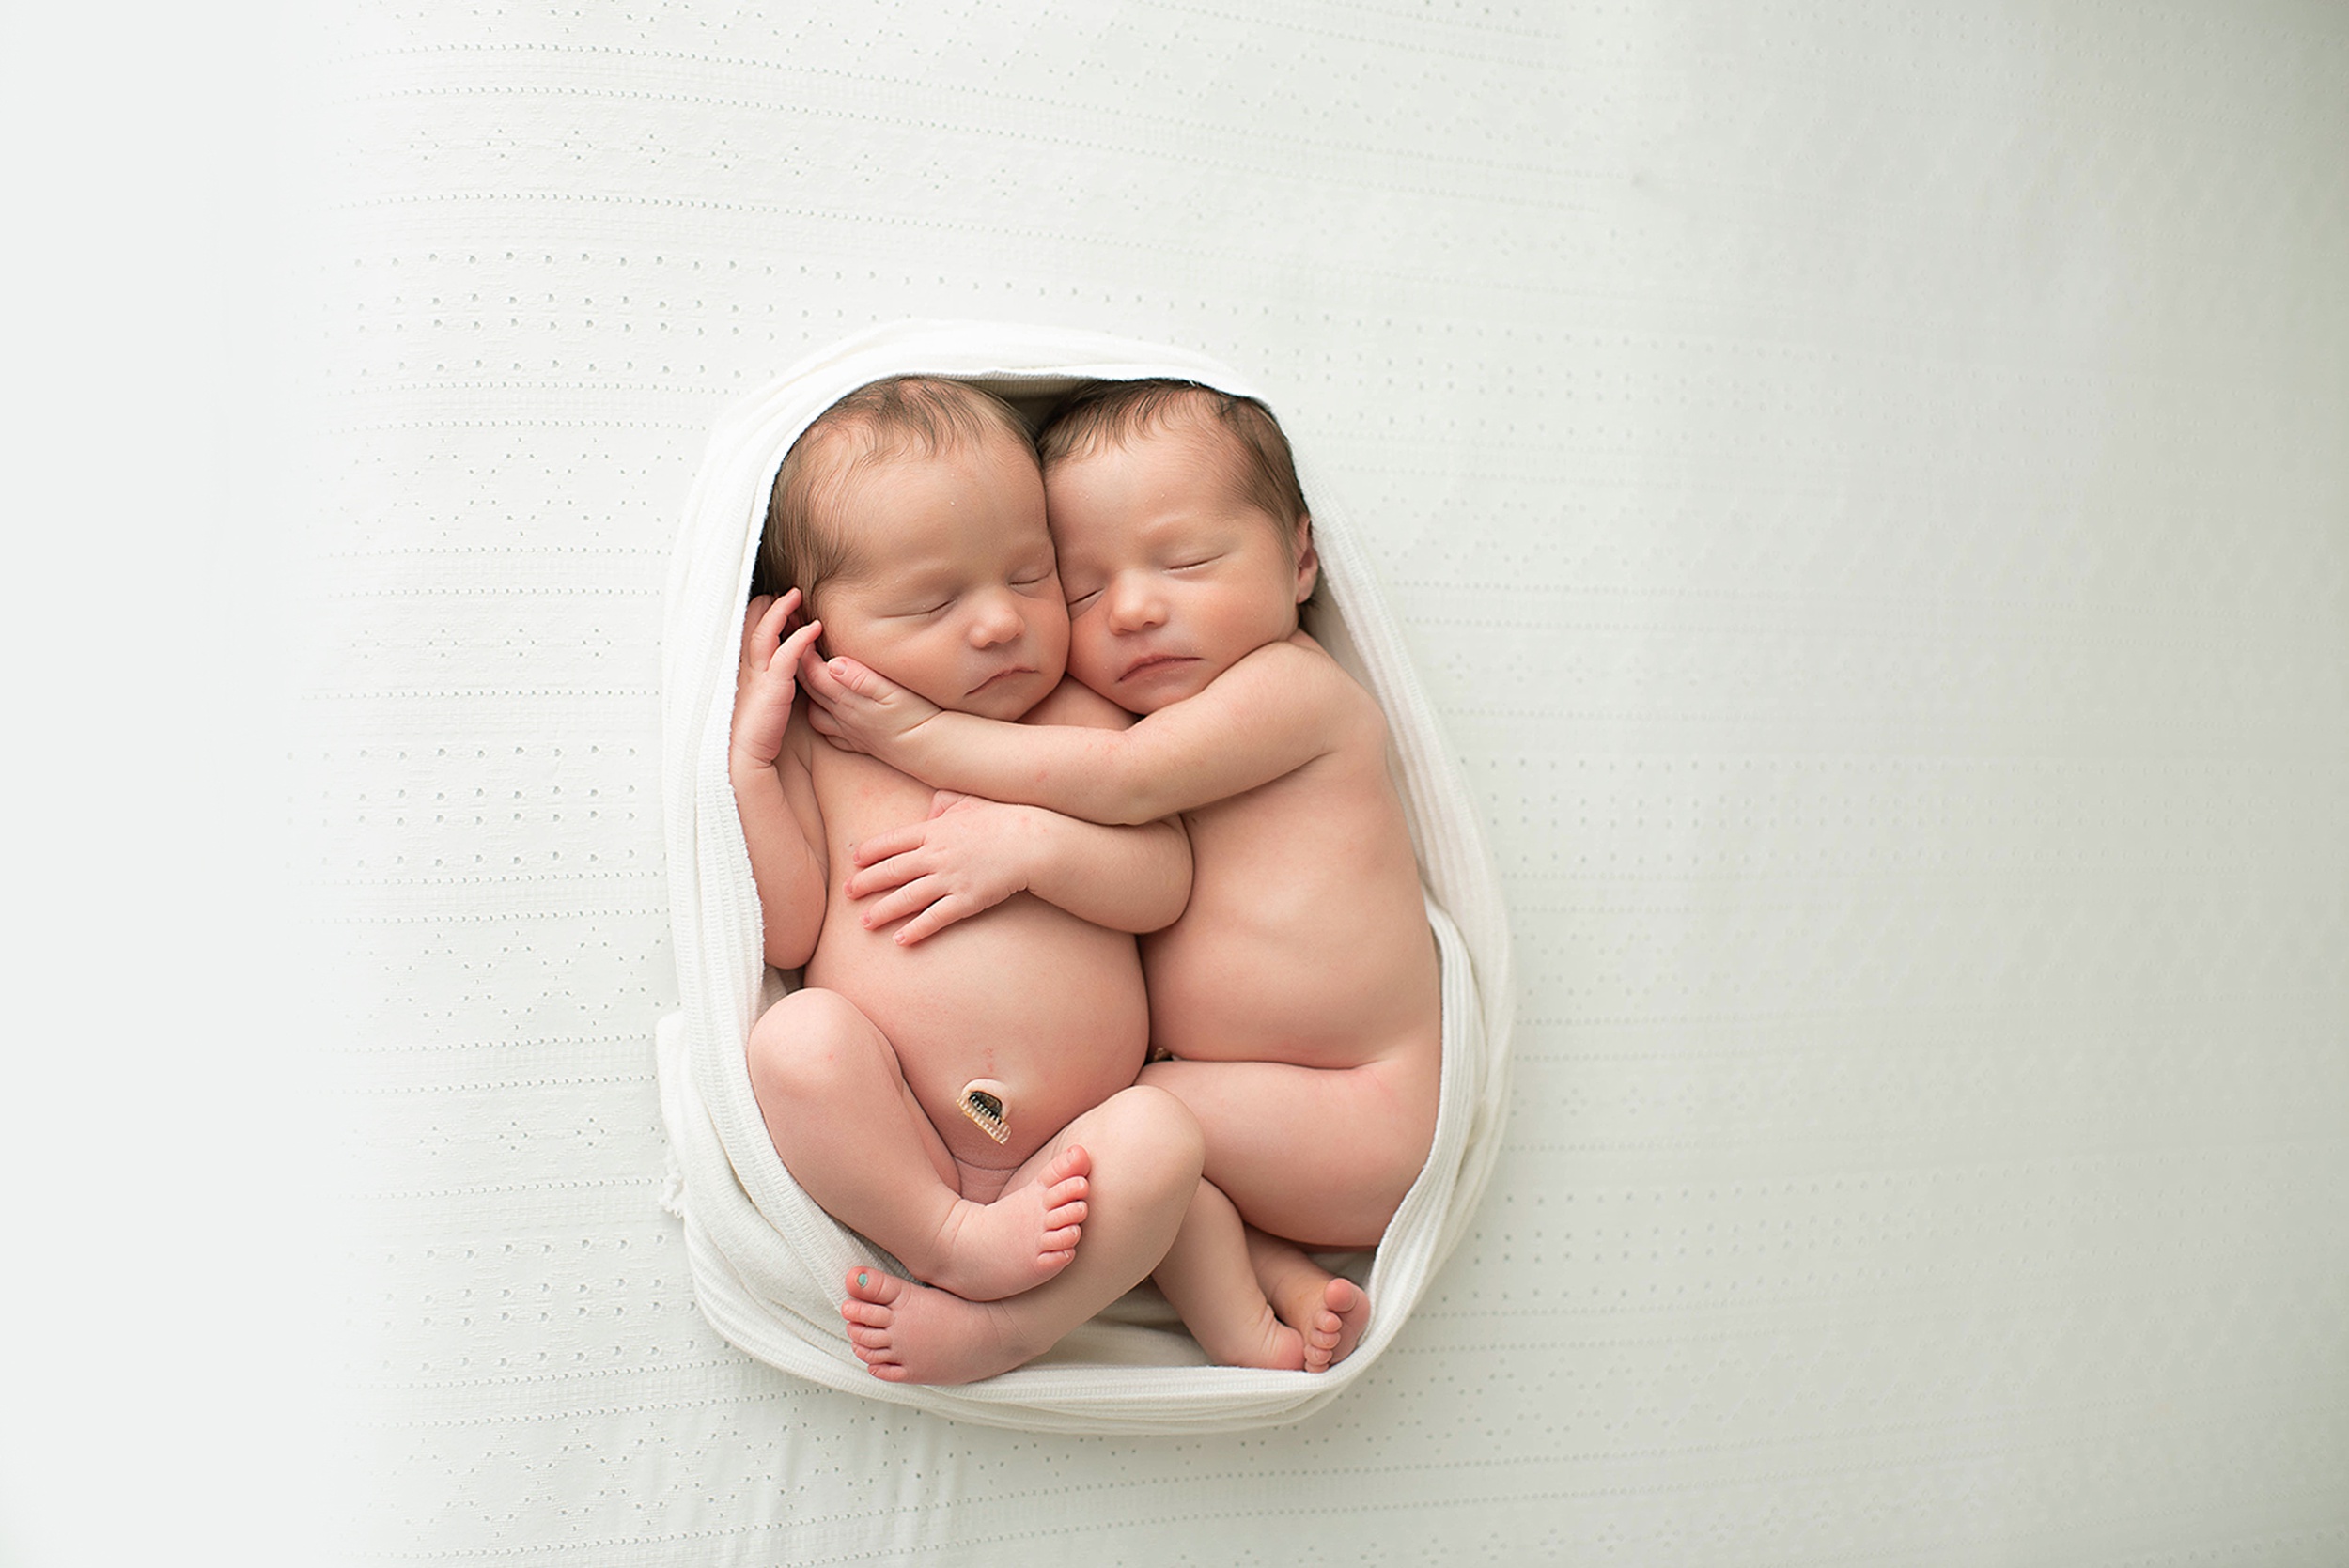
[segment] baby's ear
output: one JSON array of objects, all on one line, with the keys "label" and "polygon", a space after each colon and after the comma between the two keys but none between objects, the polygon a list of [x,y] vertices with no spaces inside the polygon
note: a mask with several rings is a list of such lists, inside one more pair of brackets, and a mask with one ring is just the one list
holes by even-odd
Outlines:
[{"label": "baby's ear", "polygon": [[1296,579],[1294,602],[1303,604],[1313,594],[1318,576],[1318,561],[1312,536],[1310,514],[1300,514],[1295,530],[1296,549]]}]

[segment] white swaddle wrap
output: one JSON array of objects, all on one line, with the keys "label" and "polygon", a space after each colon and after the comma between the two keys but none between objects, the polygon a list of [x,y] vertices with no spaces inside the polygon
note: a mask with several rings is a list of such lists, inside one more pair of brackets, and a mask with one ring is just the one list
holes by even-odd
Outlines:
[{"label": "white swaddle wrap", "polygon": [[1043,1359],[982,1383],[941,1389],[876,1380],[853,1356],[838,1313],[847,1270],[880,1254],[826,1215],[793,1183],[770,1141],[743,1064],[748,1032],[773,991],[762,957],[761,917],[726,768],[742,613],[775,471],[802,429],[842,396],[879,378],[919,373],[970,379],[1030,409],[1085,380],[1176,377],[1262,398],[1263,394],[1221,365],[1188,352],[1084,333],[986,323],[906,322],[867,331],[798,365],[721,420],[689,496],[668,581],[663,647],[663,784],[672,920],[683,1009],[661,1023],[658,1072],[675,1170],[669,1202],[683,1219],[697,1302],[712,1325],[746,1353],[826,1386],[990,1424],[1066,1432],[1215,1431],[1298,1419],[1331,1400],[1379,1358],[1469,1221],[1500,1146],[1511,999],[1504,908],[1466,789],[1342,510],[1302,451],[1296,461],[1313,513],[1324,590],[1307,626],[1380,702],[1442,963],[1443,1067],[1432,1154],[1377,1247],[1367,1281],[1373,1318],[1353,1356],[1323,1375],[1206,1366],[1192,1341],[1138,1295],[1077,1330]]}]

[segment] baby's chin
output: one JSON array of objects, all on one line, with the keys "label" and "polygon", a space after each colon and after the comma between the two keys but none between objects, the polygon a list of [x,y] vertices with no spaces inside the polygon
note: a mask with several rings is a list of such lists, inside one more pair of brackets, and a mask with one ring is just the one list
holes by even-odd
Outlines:
[{"label": "baby's chin", "polygon": [[1071,671],[1081,683],[1127,711],[1144,716],[1201,692],[1223,672],[1202,661],[1191,661],[1156,676],[1121,681],[1097,672],[1089,679],[1087,671]]},{"label": "baby's chin", "polygon": [[1009,675],[951,702],[931,698],[941,708],[1004,722],[1013,722],[1022,718],[1061,684],[1064,672],[1058,668]]}]

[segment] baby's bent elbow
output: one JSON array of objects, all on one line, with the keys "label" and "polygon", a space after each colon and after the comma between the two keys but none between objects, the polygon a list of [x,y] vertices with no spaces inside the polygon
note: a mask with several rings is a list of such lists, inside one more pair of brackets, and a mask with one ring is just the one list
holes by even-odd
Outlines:
[{"label": "baby's bent elbow", "polygon": [[1187,908],[1189,889],[1187,882],[1178,894],[1159,900],[1142,912],[1134,926],[1133,935],[1148,935],[1164,930],[1175,924]]},{"label": "baby's bent elbow", "polygon": [[1100,776],[1095,806],[1100,815],[1096,819],[1111,825],[1140,826],[1174,816],[1161,781],[1147,773],[1129,768],[1112,768]]},{"label": "baby's bent elbow", "polygon": [[819,925],[801,921],[779,923],[767,921],[763,934],[763,955],[767,964],[779,970],[794,970],[803,968],[812,956]]},{"label": "baby's bent elbow", "polygon": [[1154,923],[1143,927],[1143,933],[1163,930],[1177,922],[1187,909],[1190,895],[1193,886],[1194,862],[1186,839],[1179,860],[1179,866],[1170,876],[1164,899],[1152,912]]}]

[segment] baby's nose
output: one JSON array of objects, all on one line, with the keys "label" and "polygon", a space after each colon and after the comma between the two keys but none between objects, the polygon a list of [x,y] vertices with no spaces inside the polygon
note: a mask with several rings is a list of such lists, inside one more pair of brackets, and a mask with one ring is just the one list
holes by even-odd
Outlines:
[{"label": "baby's nose", "polygon": [[1120,629],[1139,629],[1162,623],[1165,617],[1162,599],[1146,582],[1121,578],[1112,588],[1110,595],[1110,613],[1113,626]]},{"label": "baby's nose", "polygon": [[987,647],[1016,640],[1024,630],[1025,621],[1017,605],[1008,595],[992,597],[979,607],[972,621],[971,637],[975,645]]}]

